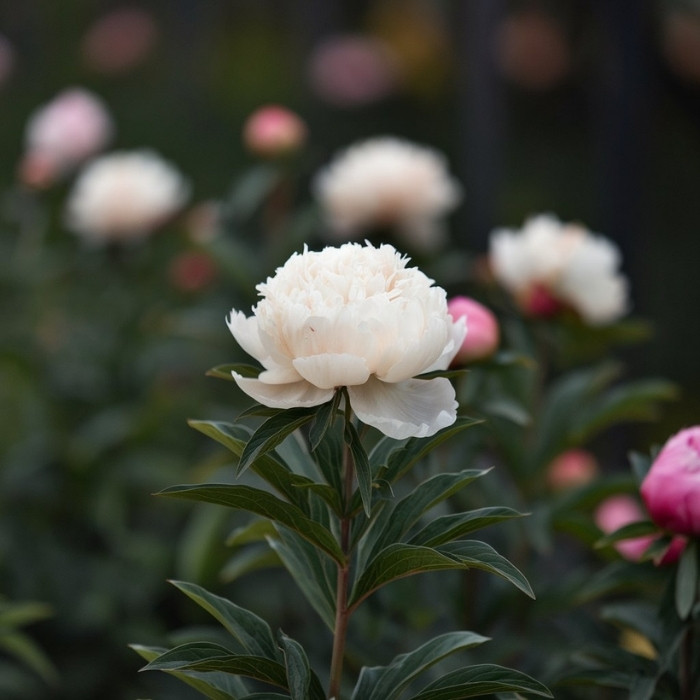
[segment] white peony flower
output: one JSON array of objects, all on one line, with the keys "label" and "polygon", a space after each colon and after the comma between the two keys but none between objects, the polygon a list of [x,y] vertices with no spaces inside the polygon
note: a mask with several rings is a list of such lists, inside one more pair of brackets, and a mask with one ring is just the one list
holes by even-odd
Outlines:
[{"label": "white peony flower", "polygon": [[98,241],[113,239],[129,239],[143,236],[161,225],[183,205],[188,197],[189,187],[184,179],[173,166],[151,151],[138,151],[113,153],[94,160],[82,171],[75,183],[68,202],[66,216],[69,228],[88,239]]},{"label": "white peony flower", "polygon": [[240,388],[259,403],[276,408],[315,406],[330,400],[338,387],[347,387],[352,408],[359,419],[393,438],[427,437],[456,421],[455,391],[447,378],[413,379],[418,374],[447,367],[460,347],[466,331],[464,320],[454,322],[448,313],[445,292],[419,270],[407,266],[408,261],[391,246],[349,243],[336,248],[328,247],[319,252],[305,251],[294,255],[269,279],[256,287],[262,297],[249,317],[234,309],[228,319],[228,326],[240,346],[265,367],[256,380],[233,373]]},{"label": "white peony flower", "polygon": [[62,92],[51,101],[34,112],[28,120],[25,137],[26,141],[27,158],[46,160],[58,171],[71,168],[96,153],[106,145],[113,133],[113,124],[108,112],[102,101],[95,95],[83,89],[72,88]]},{"label": "white peony flower", "polygon": [[610,240],[593,234],[581,226],[562,223],[552,215],[539,215],[528,220],[520,231],[501,229],[493,232],[490,244],[490,261],[495,279],[510,291],[525,310],[536,315],[549,315],[565,307],[573,308],[588,324],[597,325],[611,322],[622,316],[628,309],[628,281],[618,270],[621,262],[619,250]]},{"label": "white peony flower", "polygon": [[392,137],[378,137],[352,146],[340,154],[316,176],[314,183],[315,194],[325,212],[334,234],[339,237],[356,234],[374,226],[392,225],[410,243],[418,247],[431,247],[442,236],[436,220],[455,207],[460,198],[460,187],[449,175],[444,157],[434,150]]}]

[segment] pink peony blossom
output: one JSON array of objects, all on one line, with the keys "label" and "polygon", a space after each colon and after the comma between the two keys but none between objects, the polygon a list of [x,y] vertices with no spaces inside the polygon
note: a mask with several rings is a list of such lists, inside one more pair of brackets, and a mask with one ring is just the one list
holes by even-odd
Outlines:
[{"label": "pink peony blossom", "polygon": [[591,482],[598,475],[598,466],[595,457],[589,452],[582,449],[570,449],[557,456],[549,465],[547,469],[547,483],[553,491],[563,491],[585,485]]},{"label": "pink peony blossom", "polygon": [[[629,495],[616,495],[605,500],[597,508],[594,517],[597,526],[606,534],[613,532],[629,524],[646,519],[646,515],[638,501]],[[638,561],[644,553],[657,538],[653,535],[647,535],[617,542],[613,545],[623,557],[632,561]],[[654,563],[658,564],[669,564],[676,561],[685,547],[686,543],[684,538],[674,537],[669,547]]]},{"label": "pink peony blossom", "polygon": [[281,106],[275,105],[269,105],[260,108],[251,114],[244,125],[243,138],[245,146],[252,152],[260,156],[273,158],[289,154],[298,151],[303,145],[306,139],[307,130],[303,121],[293,112]]},{"label": "pink peony blossom", "polygon": [[459,365],[487,358],[495,352],[498,346],[500,335],[498,323],[493,313],[486,307],[473,299],[462,296],[457,296],[448,301],[448,312],[455,321],[461,318],[465,318],[467,323],[468,331],[453,361],[452,365]]},{"label": "pink peony blossom", "polygon": [[669,439],[654,461],[641,486],[641,494],[654,522],[663,528],[675,533],[696,536],[700,536],[700,426],[695,426],[681,431]]}]

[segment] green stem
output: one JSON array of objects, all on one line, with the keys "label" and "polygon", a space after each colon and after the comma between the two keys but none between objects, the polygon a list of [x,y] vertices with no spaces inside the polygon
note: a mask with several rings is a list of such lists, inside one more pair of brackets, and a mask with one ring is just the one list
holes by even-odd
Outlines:
[{"label": "green stem", "polygon": [[693,676],[692,674],[693,658],[692,654],[694,641],[693,636],[693,630],[690,624],[684,635],[681,645],[680,673],[681,695],[681,700],[694,700],[696,697],[693,686]]},{"label": "green stem", "polygon": [[347,605],[350,574],[350,560],[349,556],[350,530],[352,518],[348,513],[353,492],[354,474],[354,464],[350,454],[349,446],[345,445],[343,457],[344,489],[344,514],[341,520],[340,544],[343,551],[346,556],[344,564],[338,566],[336,596],[336,613],[330,677],[329,698],[340,700],[341,683],[348,623],[351,612]]}]

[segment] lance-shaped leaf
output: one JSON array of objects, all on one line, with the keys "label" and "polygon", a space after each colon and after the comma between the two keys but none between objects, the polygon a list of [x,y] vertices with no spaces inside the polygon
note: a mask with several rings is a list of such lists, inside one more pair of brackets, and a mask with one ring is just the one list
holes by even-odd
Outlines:
[{"label": "lance-shaped leaf", "polygon": [[489,545],[483,542],[475,540],[466,540],[448,543],[435,548],[440,552],[447,555],[456,557],[469,568],[476,568],[496,575],[508,581],[534,600],[535,596],[529,583],[523,574],[510,562],[506,558],[499,554]]},{"label": "lance-shaped leaf", "polygon": [[[306,511],[307,507],[305,494],[296,487],[304,479],[292,473],[286,465],[274,456],[267,454],[257,459],[251,469],[274,489],[288,500]],[[251,436],[251,431],[244,426],[215,421],[199,421],[191,420],[187,423],[195,429],[212,438],[226,447],[239,458]]]},{"label": "lance-shaped leaf", "polygon": [[550,691],[542,684],[524,673],[496,665],[488,664],[483,664],[464,668],[448,673],[429,685],[417,695],[413,696],[410,700],[460,700],[460,699],[505,692],[523,692],[549,698],[553,697]]},{"label": "lance-shaped leaf", "polygon": [[261,569],[281,567],[282,564],[277,554],[269,548],[266,542],[264,545],[248,547],[245,550],[236,552],[227,562],[221,570],[219,575],[222,581],[230,582],[247,574]]},{"label": "lance-shaped leaf", "polygon": [[265,491],[244,485],[216,484],[207,485],[181,485],[168,488],[156,494],[217,504],[232,508],[244,510],[263,516],[288,527],[327,553],[340,564],[344,562],[345,556],[332,534],[320,524],[306,516],[300,508],[284,501]]},{"label": "lance-shaped leaf", "polygon": [[299,643],[280,632],[280,642],[284,655],[289,689],[292,700],[325,700],[325,694],[322,686],[316,674],[312,671],[306,654]]},{"label": "lance-shaped leaf", "polygon": [[430,438],[412,438],[406,442],[402,449],[392,452],[388,464],[388,469],[382,477],[391,483],[394,482],[417,462],[443,442],[466,429],[483,422],[482,420],[465,417],[459,417],[452,425],[438,432]]},{"label": "lance-shaped leaf", "polygon": [[235,364],[224,364],[216,366],[206,372],[206,376],[218,378],[230,381],[235,381],[233,375],[234,372],[244,377],[253,378],[257,378],[263,368],[244,363],[237,363]]},{"label": "lance-shaped leaf", "polygon": [[695,542],[691,542],[686,548],[681,556],[676,573],[675,592],[675,600],[676,610],[681,620],[685,620],[690,614],[698,595],[698,581],[699,577],[698,566],[698,550]]},{"label": "lance-shaped leaf", "polygon": [[143,670],[218,672],[247,677],[272,685],[287,689],[286,669],[284,665],[265,657],[234,654],[219,645],[208,643],[196,642],[181,645],[159,656],[148,664]]},{"label": "lance-shaped leaf", "polygon": [[274,449],[289,435],[297,429],[313,419],[316,412],[315,408],[292,408],[281,412],[269,418],[255,431],[246,445],[240,457],[238,468],[239,475],[244,471],[259,457]]},{"label": "lance-shaped leaf", "polygon": [[385,548],[371,560],[355,584],[350,598],[349,607],[354,608],[374,591],[392,581],[409,576],[430,571],[454,569],[464,569],[469,568],[456,557],[441,553],[435,549],[400,543],[395,543]]},{"label": "lance-shaped leaf", "polygon": [[595,548],[602,548],[621,541],[634,538],[650,535],[659,535],[659,528],[652,521],[640,521],[628,524],[601,538],[595,544]]},{"label": "lance-shaped leaf", "polygon": [[433,547],[446,543],[490,525],[523,516],[524,515],[510,508],[504,507],[486,507],[480,509],[438,517],[423,528],[410,539],[411,544]]},{"label": "lance-shaped leaf", "polygon": [[348,422],[345,427],[345,440],[349,447],[355,467],[359,490],[365,513],[369,516],[371,512],[372,488],[372,475],[369,460],[356,429],[352,424]]},{"label": "lance-shaped leaf", "polygon": [[358,568],[361,570],[366,562],[388,545],[401,540],[403,536],[425,512],[456,493],[477,478],[485,474],[489,470],[465,470],[458,473],[437,474],[419,485],[407,496],[391,507],[385,507],[364,537],[360,547]]},{"label": "lance-shaped leaf", "polygon": [[335,392],[333,399],[318,407],[309,431],[309,442],[312,451],[315,451],[334,422],[342,394],[339,390]]},{"label": "lance-shaped leaf", "polygon": [[[358,684],[353,695],[353,700],[393,700],[399,697],[404,688],[410,684],[417,676],[441,660],[454,653],[480,645],[489,639],[469,631],[462,631],[444,634],[429,641],[412,652],[398,656],[387,666],[362,670]],[[363,674],[367,680],[363,682]]]},{"label": "lance-shaped leaf", "polygon": [[335,578],[337,570],[336,566],[316,548],[304,539],[283,527],[277,527],[279,539],[269,538],[268,543],[278,555],[282,562],[293,578],[306,598],[319,615],[328,628],[333,631],[335,622]]},{"label": "lance-shaped leaf", "polygon": [[[266,657],[275,660],[280,660],[279,650],[269,626],[262,618],[224,598],[211,593],[193,583],[177,581],[170,582],[214,617],[238,640],[249,655]],[[227,654],[231,654],[230,650],[224,650]]]},{"label": "lance-shaped leaf", "polygon": [[[242,700],[251,696],[241,678],[224,673],[201,673],[190,671],[166,671],[165,672],[177,678],[195,689],[210,700]],[[163,654],[166,650],[162,648],[145,646],[133,644],[129,646],[143,658],[149,662]]]}]

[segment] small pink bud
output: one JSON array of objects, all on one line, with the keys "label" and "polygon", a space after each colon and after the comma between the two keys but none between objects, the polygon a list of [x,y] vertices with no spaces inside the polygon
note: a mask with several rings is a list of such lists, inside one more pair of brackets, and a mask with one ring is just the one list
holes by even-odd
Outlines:
[{"label": "small pink bud", "polygon": [[547,481],[552,491],[563,491],[582,486],[591,482],[598,475],[598,465],[593,455],[586,450],[578,449],[571,449],[561,454],[550,463],[547,470]]},{"label": "small pink bud", "polygon": [[696,536],[700,536],[700,426],[695,426],[681,431],[669,439],[654,461],[641,486],[641,494],[652,518],[657,525],[674,533]]},{"label": "small pink bud", "polygon": [[553,295],[545,285],[536,283],[531,286],[518,300],[521,307],[525,313],[532,316],[548,318],[557,315],[565,306],[556,298]]},{"label": "small pink bud", "polygon": [[169,272],[170,281],[177,290],[184,292],[197,292],[209,285],[217,277],[217,268],[211,257],[205,253],[197,252],[187,252],[179,255],[170,263]]},{"label": "small pink bud", "polygon": [[281,106],[275,105],[270,105],[261,108],[252,113],[244,125],[243,134],[244,143],[250,151],[262,157],[273,158],[289,154],[298,151],[306,140],[307,129],[303,121],[293,112]]},{"label": "small pink bud", "polygon": [[493,313],[483,305],[469,297],[459,296],[451,299],[448,303],[448,312],[455,321],[466,316],[467,332],[461,347],[453,361],[454,365],[464,364],[489,357],[495,352],[499,344],[500,336],[498,323]]},{"label": "small pink bud", "polygon": [[[646,519],[646,515],[638,501],[627,495],[616,495],[605,500],[597,508],[594,517],[597,526],[606,534],[613,532],[628,524]],[[649,547],[658,538],[653,535],[647,535],[617,542],[614,546],[623,557],[632,561],[638,561]],[[676,561],[686,546],[686,540],[681,537],[674,537],[668,548],[659,558],[655,560],[655,564],[660,565],[670,564]]]}]

